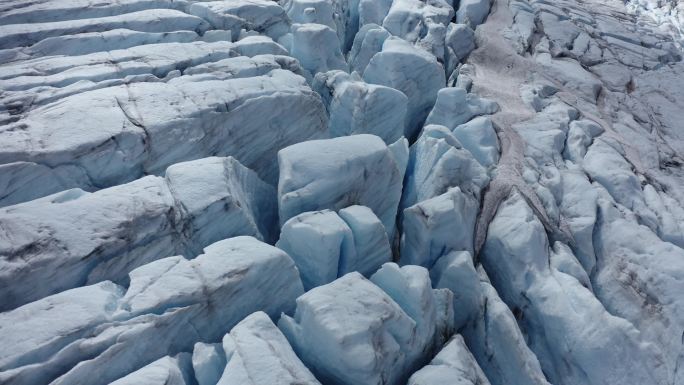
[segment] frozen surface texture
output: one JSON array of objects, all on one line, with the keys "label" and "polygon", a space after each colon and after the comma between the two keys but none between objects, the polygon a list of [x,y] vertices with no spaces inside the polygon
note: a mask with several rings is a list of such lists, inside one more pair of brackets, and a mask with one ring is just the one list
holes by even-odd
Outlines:
[{"label": "frozen surface texture", "polygon": [[12,385],[73,384],[230,385],[684,385],[684,3],[677,0],[51,0],[1,0],[0,5],[0,383]]},{"label": "frozen surface texture", "polygon": [[[191,260],[179,256],[164,258],[132,270],[128,290],[109,281],[61,292],[1,314],[0,323],[3,338],[13,349],[4,350],[0,359],[2,382],[7,384],[40,383],[68,384],[73,383],[105,384],[165,355],[191,350],[197,341],[215,341],[251,312],[261,310],[274,317],[281,312],[293,310],[294,301],[303,291],[296,268],[287,254],[254,238],[244,236],[221,241],[208,246],[203,254]],[[168,371],[168,378],[175,378],[177,370],[167,360],[143,370],[142,376]]]}]

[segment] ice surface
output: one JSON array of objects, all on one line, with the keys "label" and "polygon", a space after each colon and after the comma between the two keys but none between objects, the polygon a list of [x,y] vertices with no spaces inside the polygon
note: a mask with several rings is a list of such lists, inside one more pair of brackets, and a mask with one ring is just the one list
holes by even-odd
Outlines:
[{"label": "ice surface", "polygon": [[683,385],[684,285],[684,130],[683,8],[677,1],[523,0],[114,0],[3,0],[0,7],[0,347],[0,383],[16,385],[57,384],[304,384]]},{"label": "ice surface", "polygon": [[4,294],[1,307],[6,310],[63,290],[105,280],[127,282],[127,274],[133,269],[153,260],[176,254],[195,256],[206,246],[223,238],[240,235],[253,235],[268,241],[274,234],[277,218],[275,189],[258,178],[255,173],[241,165],[234,158],[206,158],[201,160],[177,164],[168,169],[166,178],[149,176],[130,183],[92,193],[86,193],[80,190],[71,190],[26,203],[1,209],[3,231],[0,237],[0,286]]},{"label": "ice surface", "polygon": [[489,382],[465,344],[461,335],[455,335],[437,355],[428,366],[421,369],[412,375],[408,382],[409,385],[438,385],[442,384],[446,385],[450,384],[463,385],[489,385]]},{"label": "ice surface", "polygon": [[486,170],[474,158],[471,152],[465,149],[452,133],[446,127],[431,125],[425,127],[422,134],[417,141],[411,146],[401,207],[405,208],[444,193],[451,187],[458,187],[466,194],[479,199],[481,190],[486,186],[489,180]]},{"label": "ice surface", "polygon": [[446,80],[443,67],[432,54],[417,48],[406,41],[395,37],[388,37],[382,45],[382,50],[373,56],[363,72],[363,77],[365,81],[394,88],[404,93],[408,98],[407,123],[404,134],[409,140],[415,139],[421,127],[437,98],[438,91],[445,86]]},{"label": "ice surface", "polygon": [[[384,225],[390,239],[393,237],[396,217],[401,191],[405,164],[395,157],[395,153],[377,136],[364,134],[337,138],[304,142],[287,147],[280,151],[278,155],[280,174],[278,186],[278,195],[280,220],[282,224],[294,216],[304,212],[325,209],[337,210],[353,205],[363,205],[371,209]],[[404,143],[400,140],[399,152],[409,152]]]},{"label": "ice surface", "polygon": [[377,270],[382,264],[391,260],[390,244],[384,226],[371,210],[364,206],[351,206],[341,210],[337,213],[327,210],[302,213],[288,220],[281,229],[281,234],[276,246],[287,252],[294,260],[299,270],[306,290],[328,283],[349,272],[357,271],[368,276]]},{"label": "ice surface", "polygon": [[380,137],[389,145],[403,136],[407,109],[407,98],[403,93],[393,88],[365,83],[362,79],[341,71],[332,71],[317,74],[312,87],[321,94],[329,114],[329,121],[328,125],[331,137],[361,134],[372,134]]},{"label": "ice surface", "polygon": [[188,372],[191,357],[186,353],[182,353],[175,357],[166,356],[154,362],[111,383],[113,385],[135,385],[139,384],[160,385],[187,385],[192,383],[191,375]]},{"label": "ice surface", "polygon": [[[632,324],[609,313],[590,291],[581,284],[575,277],[562,272],[549,265],[549,245],[542,226],[522,197],[515,192],[500,206],[496,216],[490,224],[488,236],[483,253],[483,263],[505,302],[522,314],[520,324],[530,339],[530,347],[536,354],[550,381],[570,384],[605,383],[610,381],[648,383],[665,383],[669,374],[661,366],[663,357],[656,347],[645,342],[639,332]],[[587,319],[598,320],[589,324],[580,322]],[[573,341],[572,345],[564,344],[567,340]]]},{"label": "ice surface", "polygon": [[341,51],[339,41],[334,30],[325,25],[312,23],[305,24],[294,24],[292,27],[293,36],[290,51],[293,57],[297,58],[305,69],[306,69],[313,75],[320,72],[326,72],[330,70],[347,70],[347,65]]},{"label": "ice surface", "polygon": [[455,187],[436,197],[422,201],[404,210],[403,214],[400,263],[404,264],[419,265],[430,269],[440,257],[452,251],[468,251],[473,254],[474,246],[474,235],[479,203],[472,195],[462,192],[459,188]]},{"label": "ice surface", "polygon": [[262,384],[285,385],[291,384],[312,385],[321,385],[318,381],[302,363],[296,355],[283,334],[264,312],[255,312],[239,323],[223,338],[222,345],[227,359],[227,363],[217,385],[258,385]]},{"label": "ice surface", "polygon": [[[76,187],[92,190],[127,182],[147,174],[160,174],[171,164],[210,155],[230,155],[258,173],[266,181],[274,184],[277,173],[275,158],[278,149],[303,140],[327,136],[327,117],[319,96],[308,87],[302,77],[285,70],[277,69],[261,76],[220,80],[211,75],[178,77],[167,82],[137,83],[100,89],[68,96],[55,103],[34,109],[17,122],[24,129],[0,131],[0,141],[6,144],[0,152],[0,162],[5,170],[2,175],[20,181],[19,186],[6,182],[10,203],[16,203],[53,193],[62,189]],[[35,177],[37,169],[56,181],[44,185]],[[264,108],[272,112],[268,115],[255,113]],[[93,117],[97,117],[97,130],[92,127]],[[87,103],[88,109],[79,108]]]},{"label": "ice surface", "polygon": [[[293,310],[294,301],[303,291],[295,265],[284,252],[250,237],[237,237],[215,243],[206,248],[203,254],[191,261],[179,256],[160,259],[130,272],[130,285],[127,289],[107,281],[62,292],[0,314],[0,329],[6,342],[15,348],[3,351],[0,357],[1,381],[8,384],[47,383],[54,380],[55,384],[79,383],[106,384],[166,355],[190,350],[197,341],[216,341],[245,316],[260,309],[272,316]],[[67,305],[71,310],[63,313]]]},{"label": "ice surface", "polygon": [[[279,320],[279,326],[300,358],[322,382],[332,384],[397,384],[406,380],[411,371],[427,359],[426,351],[433,347],[435,342],[430,332],[440,325],[438,312],[451,310],[435,306],[436,297],[431,288],[427,271],[406,270],[390,264],[374,275],[373,280],[392,292],[390,295],[357,273],[350,273],[326,285],[313,289],[297,299],[297,308],[293,318],[285,315]],[[393,283],[385,280],[392,277],[399,280]],[[399,304],[394,299],[402,300]]]}]

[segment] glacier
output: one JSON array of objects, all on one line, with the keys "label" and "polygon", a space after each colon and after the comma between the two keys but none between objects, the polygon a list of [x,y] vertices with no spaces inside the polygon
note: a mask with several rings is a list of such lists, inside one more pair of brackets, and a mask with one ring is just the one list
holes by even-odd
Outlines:
[{"label": "glacier", "polygon": [[0,384],[16,385],[365,385],[684,385],[684,31],[684,3],[675,0],[169,0],[5,0],[0,2],[0,347]]}]

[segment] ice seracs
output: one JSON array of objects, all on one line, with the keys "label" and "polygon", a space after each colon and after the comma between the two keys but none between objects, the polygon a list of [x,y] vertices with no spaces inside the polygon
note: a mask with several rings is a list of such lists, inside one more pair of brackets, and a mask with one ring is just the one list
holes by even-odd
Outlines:
[{"label": "ice seracs", "polygon": [[[171,164],[210,155],[230,155],[258,173],[266,181],[274,184],[277,174],[275,155],[280,148],[307,139],[327,137],[327,117],[319,96],[306,85],[305,79],[286,70],[275,70],[261,76],[221,80],[208,76],[181,76],[167,82],[139,83],[94,90],[65,97],[55,104],[36,108],[14,124],[25,128],[21,130],[3,130],[0,135],[5,146],[0,153],[0,160],[7,175],[22,181],[23,185],[9,185],[12,204],[53,193],[55,188],[62,189],[76,187],[93,190],[127,182],[146,174],[160,174]],[[56,181],[43,185],[32,177],[39,167],[43,176]],[[98,116],[98,130],[92,129],[93,116]],[[267,115],[256,113],[265,107],[272,112]],[[79,107],[88,104],[88,110]]]},{"label": "ice seracs", "polygon": [[187,385],[192,383],[192,378],[190,372],[190,358],[188,353],[182,353],[174,357],[166,356],[111,383],[113,385],[133,385],[142,383],[152,385]]},{"label": "ice seracs", "polygon": [[0,238],[0,286],[5,294],[0,304],[1,309],[7,310],[60,291],[105,280],[125,283],[131,270],[148,262],[176,254],[194,257],[206,246],[223,238],[240,235],[253,235],[264,240],[272,240],[277,220],[276,193],[273,187],[260,180],[256,174],[231,158],[207,158],[171,166],[168,170],[166,178],[149,176],[130,183],[90,193],[75,189],[0,210],[4,230]]},{"label": "ice seracs", "polygon": [[0,347],[0,383],[14,385],[56,384],[139,384],[216,385],[319,384],[609,385],[618,384],[683,385],[684,286],[684,133],[684,66],[681,41],[672,38],[682,6],[651,0],[608,1],[592,0],[120,0],[95,4],[92,0],[3,0],[0,11]]},{"label": "ice seracs", "polygon": [[406,162],[401,157],[409,153],[404,139],[400,139],[396,145],[387,146],[378,136],[364,134],[323,140],[317,140],[299,143],[285,148],[278,153],[280,176],[278,184],[278,204],[281,224],[303,212],[325,209],[337,210],[352,205],[361,205],[369,207],[381,221],[391,240],[394,233],[396,215],[402,188],[402,184]]},{"label": "ice seracs", "polygon": [[433,198],[421,201],[405,209],[403,213],[400,262],[404,264],[419,265],[430,269],[440,257],[452,251],[466,251],[473,253],[474,232],[479,204],[476,198],[470,194],[462,192],[459,188],[455,187],[440,195]]},{"label": "ice seracs", "polygon": [[415,47],[406,41],[393,36],[386,39],[382,45],[382,50],[373,56],[363,72],[363,77],[366,82],[391,87],[403,92],[408,98],[407,121],[404,136],[411,140],[416,138],[424,121],[436,101],[438,91],[445,86],[446,80],[443,67],[432,54]]},{"label": "ice seracs", "polygon": [[393,88],[367,83],[354,74],[350,75],[342,71],[332,71],[317,74],[311,87],[321,94],[329,115],[328,128],[332,137],[360,134],[372,134],[380,137],[389,145],[403,136],[407,109],[407,97],[401,92]]},{"label": "ice seracs", "polygon": [[[407,270],[399,269],[395,264],[386,266],[369,280],[357,273],[350,273],[328,284],[311,290],[297,299],[297,309],[292,317],[284,315],[278,325],[300,358],[321,382],[333,384],[396,384],[406,381],[411,372],[428,360],[428,351],[436,346],[434,331],[444,328],[445,312],[453,314],[450,301],[440,302],[445,306],[436,306],[438,295],[431,289],[427,270],[417,267]],[[398,281],[387,281],[391,277]]]},{"label": "ice seracs", "polygon": [[489,385],[490,383],[472,355],[468,349],[461,335],[455,335],[435,357],[429,364],[413,374],[408,381],[408,385],[437,385],[446,384],[469,385]]},{"label": "ice seracs", "polygon": [[294,299],[304,292],[296,267],[287,254],[252,237],[237,237],[215,243],[205,248],[203,255],[191,260],[179,256],[160,259],[131,271],[128,289],[107,281],[62,292],[31,303],[0,315],[0,328],[3,336],[14,348],[0,354],[0,380],[6,384],[47,383],[61,384],[80,383],[106,384],[164,356],[191,350],[197,341],[216,341],[243,318],[255,311],[261,310],[274,317],[281,313],[293,311]]},{"label": "ice seracs", "polygon": [[216,29],[230,31],[232,36],[237,38],[242,30],[255,31],[266,35],[276,40],[283,35],[289,32],[290,22],[284,9],[276,2],[265,0],[242,0],[238,1],[219,1],[197,2],[192,3],[187,9],[190,14],[198,16],[206,20]]},{"label": "ice seracs", "polygon": [[444,193],[451,187],[458,187],[465,193],[479,199],[480,193],[489,181],[488,173],[461,144],[456,138],[446,127],[433,125],[425,126],[422,133],[415,143],[411,146],[401,207],[405,208]]},{"label": "ice seracs", "polygon": [[287,252],[294,260],[300,272],[306,290],[331,282],[337,278],[350,272],[357,271],[369,277],[383,264],[390,261],[392,257],[389,240],[383,225],[371,210],[364,206],[351,206],[341,210],[337,213],[327,210],[302,213],[288,220],[281,229],[281,234],[276,246]]},{"label": "ice seracs", "polygon": [[283,384],[321,385],[320,383],[304,365],[295,354],[284,335],[264,312],[257,312],[247,317],[233,328],[223,339],[222,344],[227,360],[226,366],[217,385],[238,385]]},{"label": "ice seracs", "polygon": [[[647,383],[667,383],[669,374],[663,365],[664,357],[657,347],[645,341],[638,330],[630,323],[609,313],[594,295],[573,276],[554,269],[549,263],[549,244],[541,224],[520,194],[514,192],[500,207],[490,226],[482,257],[483,264],[507,304],[521,314],[520,326],[530,338],[529,345],[536,354],[550,381],[570,384],[603,383],[617,379]],[[600,318],[600,322],[582,325],[580,320]],[[564,344],[569,335],[577,343],[570,345]]]}]

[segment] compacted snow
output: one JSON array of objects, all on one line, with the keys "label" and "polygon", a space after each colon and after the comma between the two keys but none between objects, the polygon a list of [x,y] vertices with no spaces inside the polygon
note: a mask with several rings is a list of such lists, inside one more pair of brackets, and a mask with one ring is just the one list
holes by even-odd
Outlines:
[{"label": "compacted snow", "polygon": [[684,385],[684,117],[683,6],[674,0],[211,0],[6,0],[0,1],[0,384],[290,385]]}]

